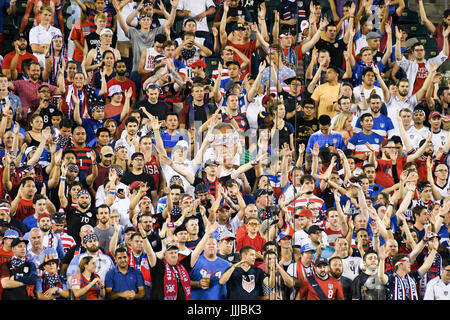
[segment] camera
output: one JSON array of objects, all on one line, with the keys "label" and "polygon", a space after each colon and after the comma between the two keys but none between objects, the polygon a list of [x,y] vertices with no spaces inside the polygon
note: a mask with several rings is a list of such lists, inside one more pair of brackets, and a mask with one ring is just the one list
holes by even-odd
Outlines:
[{"label": "camera", "polygon": [[269,206],[268,205],[267,210],[271,216],[275,216],[279,214],[280,210],[280,209],[279,205],[271,205],[273,206]]}]

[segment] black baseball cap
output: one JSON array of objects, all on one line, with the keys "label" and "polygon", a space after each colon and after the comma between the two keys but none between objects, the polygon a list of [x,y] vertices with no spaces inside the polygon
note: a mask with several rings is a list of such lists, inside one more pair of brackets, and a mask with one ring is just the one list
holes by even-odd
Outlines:
[{"label": "black baseball cap", "polygon": [[200,183],[196,185],[194,193],[197,194],[209,192],[208,188],[205,183]]},{"label": "black baseball cap", "polygon": [[311,225],[308,229],[307,233],[310,234],[316,233],[317,231],[321,231],[325,230],[321,228],[317,225]]},{"label": "black baseball cap", "polygon": [[316,267],[322,264],[329,265],[328,259],[327,259],[323,257],[320,257],[316,259],[315,263],[314,263]]},{"label": "black baseball cap", "polygon": [[131,159],[132,160],[134,160],[136,157],[141,156],[144,158],[144,154],[140,152],[136,152],[132,154]]},{"label": "black baseball cap", "polygon": [[21,32],[22,33],[16,33],[14,36],[13,41],[16,41],[22,38],[24,38],[26,40],[28,39],[27,35],[25,33]]}]

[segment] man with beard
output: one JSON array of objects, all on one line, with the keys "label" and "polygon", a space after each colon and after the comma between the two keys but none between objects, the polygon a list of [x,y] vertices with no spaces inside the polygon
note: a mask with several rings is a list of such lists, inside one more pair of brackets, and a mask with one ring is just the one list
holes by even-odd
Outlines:
[{"label": "man with beard", "polygon": [[94,234],[96,234],[99,240],[99,247],[103,249],[104,252],[108,251],[109,247],[110,240],[114,233],[114,227],[110,223],[110,208],[105,203],[97,208],[97,212],[96,216],[97,220],[97,224],[94,228]]},{"label": "man with beard", "polygon": [[294,278],[294,286],[293,290],[291,294],[291,299],[294,299],[303,281],[309,276],[313,275],[315,271],[313,265],[313,257],[316,251],[316,247],[311,244],[312,243],[307,243],[300,248],[300,260],[293,262],[289,265],[287,269],[287,273]]},{"label": "man with beard", "polygon": [[[100,156],[101,162],[97,165],[97,169],[98,173],[96,178],[94,181],[94,189],[98,191],[98,187],[103,184],[105,180],[108,176],[109,175],[114,154],[114,150],[108,145],[101,147],[99,154],[100,152]],[[106,129],[109,137],[109,133],[108,129],[104,128],[102,129]],[[102,128],[101,128],[97,131],[100,131]],[[102,134],[101,132],[100,135]]]},{"label": "man with beard", "polygon": [[352,300],[386,300],[386,293],[385,286],[379,281],[378,272],[378,265],[379,261],[378,254],[374,250],[370,249],[364,255],[363,259],[363,263],[364,267],[362,272],[353,280],[352,285]]},{"label": "man with beard", "polygon": [[[181,215],[181,211],[180,202],[181,196],[184,192],[181,179],[179,176],[173,176],[170,181],[169,187],[170,191],[166,196],[160,198],[156,206],[156,220],[155,227],[159,230],[161,229],[165,220],[170,216],[170,220],[175,221],[179,219]],[[172,202],[172,206],[166,204]],[[166,191],[168,191],[166,187]]]},{"label": "man with beard", "polygon": [[[127,69],[125,61],[121,60],[117,60],[114,64],[114,69],[116,76],[107,82],[107,88],[109,93],[109,88],[115,85],[119,85],[124,93],[130,88],[132,88],[132,94],[130,104],[130,108],[133,108],[136,102],[137,96],[136,86],[135,86],[134,82],[129,79],[126,75],[127,73]],[[125,97],[123,94],[121,103],[124,104],[125,102]]]},{"label": "man with beard", "polygon": [[[144,183],[139,188],[138,193],[131,199],[129,209],[129,213],[130,221],[134,222],[135,221],[137,222],[139,218],[142,214],[149,214],[153,217],[154,211],[151,200],[148,196],[145,195],[146,190],[148,189]],[[138,207],[136,210],[136,206]]]},{"label": "man with beard", "polygon": [[225,284],[220,284],[219,280],[221,276],[230,266],[229,262],[219,257],[217,253],[218,249],[217,239],[212,236],[207,239],[204,251],[195,264],[189,275],[191,280],[192,292],[192,300],[227,300],[227,292]]},{"label": "man with beard", "polygon": [[427,76],[423,85],[415,94],[410,94],[409,85],[409,80],[405,78],[399,80],[396,84],[399,93],[395,96],[391,94],[388,88],[385,83],[382,79],[380,74],[378,68],[373,68],[379,84],[383,93],[384,100],[386,104],[387,112],[387,116],[391,119],[393,123],[395,128],[398,128],[399,124],[397,116],[400,110],[407,108],[412,111],[417,104],[424,98],[427,91],[432,82],[437,66],[435,64],[429,71],[428,76]]},{"label": "man with beard", "polygon": [[329,269],[329,263],[327,259],[320,256],[314,263],[315,267],[315,274],[306,278],[302,284],[299,292],[296,297],[296,300],[344,300],[343,290],[340,282],[335,278],[330,276]]},{"label": "man with beard", "polygon": [[[163,252],[163,260],[156,255],[147,239],[144,240],[144,249],[148,255],[151,269],[152,287],[151,300],[191,300],[191,282],[189,277],[189,273],[195,265],[200,255],[204,249],[207,241],[218,226],[215,224],[210,224],[206,229],[205,234],[202,239],[198,244],[195,250],[186,257],[179,261],[178,257],[179,249],[176,243],[172,242],[167,243]],[[140,226],[140,232],[142,236],[145,232]]]},{"label": "man with beard", "polygon": [[66,212],[67,218],[67,226],[68,234],[74,238],[77,243],[81,243],[81,239],[79,235],[80,230],[83,225],[88,224],[95,228],[97,220],[96,215],[96,208],[91,208],[91,194],[85,189],[81,189],[77,194],[77,201],[78,207],[69,207]]},{"label": "man with beard", "polygon": [[83,237],[83,241],[86,247],[86,252],[76,255],[72,260],[67,270],[67,275],[68,283],[72,283],[70,282],[71,277],[78,272],[79,263],[83,257],[88,256],[93,256],[97,266],[96,275],[97,273],[104,282],[105,278],[108,271],[114,268],[114,264],[110,257],[99,250],[99,246],[98,237],[94,234],[89,234]]},{"label": "man with beard", "polygon": [[125,120],[125,128],[126,134],[122,133],[121,138],[116,141],[115,145],[115,149],[122,146],[127,149],[127,156],[128,160],[139,148],[138,143],[139,136],[138,132],[140,124],[140,120],[135,117],[131,115]]},{"label": "man with beard", "polygon": [[151,195],[152,203],[157,204],[157,191],[155,181],[152,175],[144,172],[144,154],[140,152],[134,152],[131,157],[131,168],[125,172],[123,178],[122,176],[121,182],[129,186],[132,182],[137,181],[141,181],[145,183],[149,188],[146,195]]},{"label": "man with beard", "polygon": [[81,241],[77,243],[67,250],[61,265],[61,274],[65,276],[69,265],[73,258],[73,257],[82,253],[86,252],[86,249],[85,244],[83,241],[85,235],[92,234],[94,233],[94,230],[92,226],[88,224],[82,226],[79,233],[79,237]]},{"label": "man with beard", "polygon": [[330,275],[336,279],[339,280],[342,286],[343,290],[344,300],[351,300],[351,288],[352,280],[344,276],[343,275],[343,263],[341,258],[337,256],[336,256],[329,258],[329,263]]},{"label": "man with beard", "polygon": [[49,199],[48,201],[47,196],[40,194],[35,194],[33,198],[33,206],[35,211],[34,214],[24,219],[23,224],[27,227],[28,231],[35,227],[37,227],[39,214],[40,215],[47,212],[51,214],[55,213],[56,209]]},{"label": "man with beard", "polygon": [[173,233],[175,237],[179,250],[178,255],[178,260],[180,261],[184,258],[188,256],[192,253],[192,250],[186,247],[186,243],[188,238],[188,233],[185,225],[183,224],[174,229]]},{"label": "man with beard", "polygon": [[[9,84],[9,89],[15,91],[21,100],[24,113],[23,119],[27,119],[28,115],[34,112],[31,107],[38,105],[40,100],[39,97],[38,89],[44,82],[40,81],[41,73],[41,68],[38,62],[34,61],[30,63],[29,72],[29,80],[16,80],[10,83]],[[58,87],[45,83],[50,89],[52,96],[64,94],[65,90],[64,77],[64,72],[60,72],[58,76]]]},{"label": "man with beard", "polygon": [[[376,133],[385,138],[391,137],[394,131],[394,127],[392,123],[391,119],[381,113],[382,102],[380,97],[376,94],[372,94],[369,99],[370,114],[372,115],[373,121],[373,125],[372,130]],[[360,132],[362,128],[361,121],[362,120],[358,119],[355,127],[353,132]]]},{"label": "man with beard", "polygon": [[142,299],[146,296],[146,292],[142,275],[138,268],[130,266],[126,248],[119,248],[115,251],[116,267],[109,270],[106,275],[105,282],[106,291],[107,295],[110,300],[122,299],[131,300],[138,300]]},{"label": "man with beard", "polygon": [[2,73],[8,77],[8,80],[16,80],[19,73],[24,73],[24,70],[22,68],[22,61],[29,59],[31,59],[37,62],[37,58],[31,53],[26,50],[28,45],[27,41],[27,37],[25,33],[17,33],[14,37],[13,45],[15,50],[8,53],[4,57],[2,64]]}]

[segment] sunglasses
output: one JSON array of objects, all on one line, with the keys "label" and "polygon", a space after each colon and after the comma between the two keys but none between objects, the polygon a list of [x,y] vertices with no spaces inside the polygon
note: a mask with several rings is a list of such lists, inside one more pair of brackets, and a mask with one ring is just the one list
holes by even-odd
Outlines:
[{"label": "sunglasses", "polygon": [[259,223],[248,223],[247,225],[251,227],[258,227],[259,225]]}]

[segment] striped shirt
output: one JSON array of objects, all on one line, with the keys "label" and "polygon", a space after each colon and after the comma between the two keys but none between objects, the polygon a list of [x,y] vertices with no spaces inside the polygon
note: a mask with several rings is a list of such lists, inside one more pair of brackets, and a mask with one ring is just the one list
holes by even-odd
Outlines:
[{"label": "striped shirt", "polygon": [[64,253],[68,253],[67,252],[70,248],[76,244],[75,240],[69,235],[65,232],[61,233],[60,232],[59,236],[62,242]]},{"label": "striped shirt", "polygon": [[[377,118],[373,117],[373,126],[372,131],[376,133],[384,138],[389,138],[394,134],[395,130],[392,120],[388,117],[382,114],[380,114]],[[358,118],[356,124],[356,126],[353,131],[357,133],[362,131],[361,118]]]},{"label": "striped shirt", "polygon": [[321,210],[325,210],[324,206],[326,202],[322,199],[314,195],[310,196],[312,197],[307,197],[303,196],[298,198],[290,203],[287,208],[289,213],[292,214],[296,208],[302,207],[306,208],[307,207],[307,203],[311,201],[317,204]]},{"label": "striped shirt", "polygon": [[380,145],[384,138],[380,135],[374,132],[369,135],[364,134],[362,131],[351,137],[348,143],[347,148],[350,150],[354,151],[354,154],[365,154],[368,156],[370,155],[370,151],[366,145],[366,141],[370,144],[375,151],[375,155],[378,156],[380,149]]},{"label": "striped shirt", "polygon": [[80,171],[80,175],[80,177],[83,177],[81,173],[83,173],[85,178],[88,174],[92,165],[91,153],[95,153],[94,149],[93,149],[89,147],[84,147],[86,148],[71,148],[70,150],[74,152],[76,155],[76,163]]},{"label": "striped shirt", "polygon": [[[244,132],[250,128],[249,125],[246,115],[242,114],[243,113],[238,113],[237,115],[233,117],[236,122],[241,130]],[[222,122],[225,123],[231,123],[231,119],[233,119],[227,114],[222,114]]]}]

